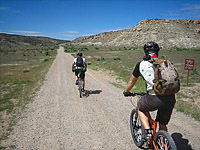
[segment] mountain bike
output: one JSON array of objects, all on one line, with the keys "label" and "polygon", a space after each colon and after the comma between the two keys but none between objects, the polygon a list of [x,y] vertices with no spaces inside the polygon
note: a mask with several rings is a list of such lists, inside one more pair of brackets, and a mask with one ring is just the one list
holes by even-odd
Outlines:
[{"label": "mountain bike", "polygon": [[78,89],[80,96],[81,99],[82,97],[82,80],[80,76],[81,72],[79,72],[77,78],[78,76]]},{"label": "mountain bike", "polygon": [[[148,112],[146,113],[148,117],[149,121],[150,128],[152,131],[152,137],[149,141],[145,140],[143,136],[144,134],[144,128],[141,122],[138,114],[137,107],[133,109],[130,116],[130,127],[133,140],[136,146],[142,149],[161,150],[177,150],[175,143],[173,140],[173,139],[166,131],[162,130],[156,131],[158,122],[152,119],[150,113]],[[139,100],[140,97],[146,95],[146,93],[131,93],[130,96],[137,96],[138,100]],[[135,106],[132,101],[131,99],[131,102],[134,107]]]}]

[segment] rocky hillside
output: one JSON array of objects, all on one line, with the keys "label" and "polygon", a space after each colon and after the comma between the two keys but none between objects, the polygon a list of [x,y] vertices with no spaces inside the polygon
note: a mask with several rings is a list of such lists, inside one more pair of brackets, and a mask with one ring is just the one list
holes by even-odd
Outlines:
[{"label": "rocky hillside", "polygon": [[70,41],[63,41],[61,40],[53,39],[46,37],[42,37],[26,36],[16,35],[0,33],[0,49],[5,49],[22,48],[34,47],[41,46],[52,46],[57,45],[63,43],[67,43]]},{"label": "rocky hillside", "polygon": [[200,48],[200,20],[180,20],[158,19],[152,20],[150,19],[146,19],[148,20],[143,20],[140,22],[135,26],[130,29],[123,30],[111,32],[107,32],[94,35],[90,36],[86,36],[78,38],[71,42],[75,44],[86,45],[111,46],[112,47],[118,46],[119,47],[124,46],[128,47],[129,46],[142,46],[148,41],[153,41],[157,42],[160,46],[165,47],[169,47],[192,48]]}]

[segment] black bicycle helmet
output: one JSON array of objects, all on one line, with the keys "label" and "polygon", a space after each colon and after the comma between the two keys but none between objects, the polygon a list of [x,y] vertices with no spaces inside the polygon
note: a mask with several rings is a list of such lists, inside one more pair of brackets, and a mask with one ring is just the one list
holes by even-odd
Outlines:
[{"label": "black bicycle helmet", "polygon": [[81,53],[77,53],[77,57],[78,56],[82,57],[83,54]]},{"label": "black bicycle helmet", "polygon": [[157,43],[153,42],[147,42],[144,46],[144,52],[147,53],[151,52],[155,52],[155,53],[159,51],[159,47]]}]

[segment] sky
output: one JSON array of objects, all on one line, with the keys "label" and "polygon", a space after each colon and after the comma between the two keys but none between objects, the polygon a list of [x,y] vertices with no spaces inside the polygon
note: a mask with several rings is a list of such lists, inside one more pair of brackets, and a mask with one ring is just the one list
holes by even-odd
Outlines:
[{"label": "sky", "polygon": [[21,35],[32,36],[42,36],[64,40],[73,40],[76,38],[100,33],[120,30],[125,29],[130,29],[144,19],[151,19],[194,20],[200,20],[200,0],[0,0],[0,33],[4,33]]}]

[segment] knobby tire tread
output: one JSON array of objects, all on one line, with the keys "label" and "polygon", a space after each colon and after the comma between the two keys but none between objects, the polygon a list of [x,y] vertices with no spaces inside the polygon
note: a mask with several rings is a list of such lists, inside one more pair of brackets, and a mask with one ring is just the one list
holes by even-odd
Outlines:
[{"label": "knobby tire tread", "polygon": [[[175,143],[173,139],[169,134],[169,133],[163,130],[161,130],[157,132],[156,133],[154,137],[155,144],[158,145],[158,141],[157,143],[159,137],[162,136],[167,139],[167,140],[169,143],[169,149],[167,150],[177,150]],[[159,150],[160,150],[160,148],[156,148]]]},{"label": "knobby tire tread", "polygon": [[[143,141],[142,136],[144,132],[144,128],[139,118],[137,111],[137,109],[133,109],[131,113],[130,120],[130,125],[132,137],[134,142],[137,147],[142,148],[143,143],[144,145],[144,139]],[[137,138],[138,138],[136,133],[139,129],[141,131],[141,135],[139,135],[141,139],[138,141]],[[137,124],[138,122],[140,123],[135,126],[134,123],[136,120]]]}]

